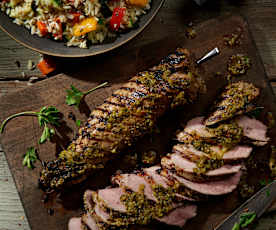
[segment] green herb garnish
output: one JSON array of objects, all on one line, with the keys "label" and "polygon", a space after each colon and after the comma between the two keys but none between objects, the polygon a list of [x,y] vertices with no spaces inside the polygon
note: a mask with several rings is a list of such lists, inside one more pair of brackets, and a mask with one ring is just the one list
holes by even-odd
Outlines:
[{"label": "green herb garnish", "polygon": [[27,150],[26,154],[24,156],[23,163],[22,161],[23,166],[27,166],[29,169],[33,169],[34,168],[34,164],[38,158],[37,159],[37,154],[35,148],[33,147],[29,147]]},{"label": "green herb garnish", "polygon": [[10,116],[2,122],[0,129],[0,133],[2,133],[7,123],[7,122],[16,117],[23,116],[34,116],[38,117],[38,120],[40,127],[44,127],[44,129],[42,135],[39,140],[40,144],[45,142],[45,141],[50,139],[51,137],[55,132],[53,128],[49,128],[47,124],[50,124],[54,126],[58,126],[60,125],[59,121],[61,117],[60,118],[60,113],[55,107],[51,106],[47,107],[43,107],[39,112],[30,111],[27,111],[15,114]]},{"label": "green herb garnish", "polygon": [[81,126],[81,120],[76,120],[76,124],[78,128],[79,127]]},{"label": "green herb garnish", "polygon": [[85,96],[98,89],[107,85],[108,83],[109,82],[105,82],[101,84],[90,90],[86,92],[83,92],[78,89],[72,85],[71,84],[71,89],[67,90],[66,89],[67,93],[66,100],[66,104],[71,106],[74,105],[78,108],[82,100]]},{"label": "green herb garnish", "polygon": [[244,228],[251,224],[255,220],[256,216],[256,213],[254,212],[245,212],[247,213],[242,213],[240,216],[239,222],[236,222],[233,227],[232,230],[240,230],[238,229]]}]

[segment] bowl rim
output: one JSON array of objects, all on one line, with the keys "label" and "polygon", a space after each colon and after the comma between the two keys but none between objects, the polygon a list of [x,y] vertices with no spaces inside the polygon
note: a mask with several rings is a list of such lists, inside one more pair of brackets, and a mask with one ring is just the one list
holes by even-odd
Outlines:
[{"label": "bowl rim", "polygon": [[[140,33],[147,27],[157,14],[162,6],[164,4],[165,0],[159,0],[159,3],[157,3],[157,7],[155,9],[154,8],[152,13],[148,13],[146,14],[150,14],[148,19],[141,25],[140,24],[138,28],[128,32],[126,34],[122,34],[123,36],[126,35],[126,38],[122,39],[122,41],[118,42],[114,41],[114,42],[110,43],[111,46],[107,48],[100,49],[96,51],[91,50],[91,52],[82,54],[76,54],[71,53],[67,54],[56,52],[47,51],[33,46],[27,43],[24,38],[20,39],[20,36],[17,36],[12,33],[0,22],[0,29],[5,32],[8,36],[20,44],[32,50],[42,54],[58,57],[73,58],[77,58],[93,56],[105,53],[115,49],[119,47],[128,42],[135,37]],[[10,23],[14,24],[19,28],[26,29],[28,32],[28,36],[32,37],[35,36],[38,38],[36,39],[48,39],[50,38],[40,37],[36,36],[37,35],[32,35],[29,30],[22,26],[17,25],[13,23],[11,18],[7,15],[4,12],[0,11],[0,17],[2,13],[4,17],[6,17],[11,21],[7,23],[10,24]],[[83,50],[84,49],[83,48],[75,47],[67,47],[64,42],[62,42],[64,46],[63,47]],[[93,45],[92,44],[89,48],[85,49],[84,50],[86,50],[92,47],[93,49]],[[132,34],[127,36],[127,34],[132,32]],[[105,44],[99,44],[99,46],[103,46]],[[111,44],[115,42],[116,42],[114,46]],[[56,41],[52,41],[54,42],[58,44]],[[142,16],[143,17],[147,15]]]}]

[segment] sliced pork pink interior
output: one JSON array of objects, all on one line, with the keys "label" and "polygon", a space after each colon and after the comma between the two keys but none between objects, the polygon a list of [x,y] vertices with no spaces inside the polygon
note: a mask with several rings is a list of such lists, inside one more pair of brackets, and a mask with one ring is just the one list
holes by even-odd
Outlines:
[{"label": "sliced pork pink interior", "polygon": [[157,218],[158,221],[165,223],[169,225],[175,225],[173,226],[183,227],[187,221],[188,220],[196,216],[196,213],[197,209],[196,205],[187,205],[185,206],[181,206],[176,208],[170,212],[165,216],[161,218]]},{"label": "sliced pork pink interior", "polygon": [[171,177],[175,178],[179,183],[192,190],[202,194],[209,195],[224,195],[232,192],[237,187],[240,180],[241,175],[241,171],[238,172],[233,175],[230,176],[221,180],[216,181],[202,182],[202,183],[190,181],[178,176],[175,174],[168,171],[166,171],[166,174]]},{"label": "sliced pork pink interior", "polygon": [[74,218],[70,218],[68,225],[68,230],[83,230],[82,225],[81,217],[72,217]]},{"label": "sliced pork pink interior", "polygon": [[[172,154],[162,158],[161,163],[162,166],[169,169],[174,169],[177,171],[181,171],[185,173],[194,173],[194,169],[197,167],[195,163],[188,160],[184,158],[179,154],[177,153],[173,153],[175,154]],[[214,176],[218,177],[219,176],[224,176],[228,174],[232,174],[237,172],[241,169],[241,165],[224,165],[221,167],[216,169],[210,170],[204,175],[209,176]]]},{"label": "sliced pork pink interior", "polygon": [[263,142],[268,142],[269,140],[269,138],[267,136],[267,126],[265,125],[261,122],[260,121],[253,118],[249,118],[248,116],[241,116],[236,119],[236,121],[239,126],[243,128],[244,135],[250,139]]},{"label": "sliced pork pink interior", "polygon": [[118,184],[119,186],[128,188],[129,189],[135,192],[139,192],[140,188],[141,190],[141,185],[145,186],[144,187],[144,193],[147,198],[156,202],[157,202],[157,200],[154,195],[152,189],[151,185],[145,180],[145,178],[140,175],[132,174],[119,174],[121,175],[116,175],[116,176],[112,178],[112,181]]},{"label": "sliced pork pink interior", "polygon": [[85,224],[88,228],[90,230],[97,230],[99,229],[95,220],[94,217],[92,217],[90,213],[87,213],[82,216],[82,220],[83,224]]}]

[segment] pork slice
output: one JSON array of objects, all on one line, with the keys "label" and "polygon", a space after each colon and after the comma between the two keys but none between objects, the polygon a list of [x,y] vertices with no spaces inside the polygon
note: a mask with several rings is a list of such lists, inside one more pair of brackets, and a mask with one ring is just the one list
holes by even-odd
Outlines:
[{"label": "pork slice", "polygon": [[182,177],[180,177],[173,173],[168,170],[163,170],[162,173],[165,176],[174,178],[179,183],[183,186],[191,190],[201,194],[214,196],[219,195],[224,195],[232,192],[237,186],[240,180],[241,175],[241,171],[238,172],[233,175],[229,176],[228,177],[221,180],[216,181],[202,182],[193,182],[186,179]]},{"label": "pork slice", "polygon": [[208,155],[203,152],[198,150],[193,146],[191,145],[182,144],[178,144],[174,146],[173,145],[173,150],[171,150],[175,153],[178,153],[185,158],[191,161],[197,162],[195,161],[199,160],[202,155]]},{"label": "pork slice", "polygon": [[207,171],[208,172],[203,175],[198,175],[194,173],[194,169],[197,167],[195,163],[187,160],[188,159],[183,158],[180,154],[174,153],[162,158],[161,163],[162,166],[166,168],[171,170],[175,170],[177,174],[187,179],[194,181],[201,181],[215,179],[236,173],[241,169],[241,165],[223,165],[222,167],[215,169]]},{"label": "pork slice", "polygon": [[81,217],[73,217],[72,219],[71,217],[68,223],[68,230],[83,230],[82,225]]},{"label": "pork slice", "polygon": [[143,170],[148,176],[152,178],[152,180],[155,184],[160,185],[165,188],[168,188],[169,181],[165,178],[161,176],[158,172],[161,171],[161,167],[159,166],[151,166],[153,167],[145,168]]},{"label": "pork slice", "polygon": [[192,218],[196,216],[196,212],[197,208],[196,205],[187,205],[183,206],[177,207],[165,216],[161,218],[157,218],[158,221],[165,223],[169,225],[175,225],[173,226],[183,227],[188,219]]},{"label": "pork slice", "polygon": [[122,212],[126,212],[126,208],[124,204],[120,201],[121,196],[125,194],[125,190],[123,188],[117,187],[119,188],[109,188],[98,190],[98,198],[102,200],[108,208],[111,208],[116,211]]},{"label": "pork slice", "polygon": [[126,208],[120,199],[123,194],[125,194],[125,190],[121,188],[105,188],[107,189],[102,189],[97,191],[97,192],[89,190],[86,191],[84,197],[84,201],[86,210],[91,214],[92,213],[97,216],[100,220],[102,222],[109,224],[113,224],[113,221],[110,215],[110,214],[106,208],[122,213],[126,213]]},{"label": "pork slice", "polygon": [[83,223],[84,224],[85,224],[88,230],[97,230],[99,229],[97,225],[96,220],[92,217],[90,213],[89,212],[87,213],[83,215],[82,215],[81,219]]},{"label": "pork slice", "polygon": [[97,203],[94,208],[94,214],[98,217],[99,217],[102,222],[107,223],[109,224],[110,222],[110,218],[111,220],[110,214],[101,207],[100,207],[99,203]]},{"label": "pork slice", "polygon": [[[223,154],[223,158],[224,162],[233,162],[242,160],[248,158],[250,154],[252,151],[252,147],[248,146],[242,146],[238,145],[229,150],[224,153],[222,153],[222,152],[221,148],[217,146],[213,146],[212,149],[213,151],[218,153],[219,155]],[[173,152],[178,153],[182,156],[190,161],[196,162],[196,161],[200,159],[201,156],[209,156],[203,152],[196,149],[192,145],[178,144],[173,147]]]},{"label": "pork slice", "polygon": [[89,211],[93,210],[94,206],[95,205],[92,197],[93,197],[94,191],[90,190],[86,190],[83,197],[84,204],[85,210],[89,212]]},{"label": "pork slice", "polygon": [[152,200],[155,202],[157,202],[157,200],[154,195],[153,192],[151,185],[142,175],[132,174],[121,174],[117,175],[112,178],[112,182],[117,184],[122,187],[125,187],[135,192],[139,192],[140,186],[143,185],[144,187],[144,193],[147,198],[147,199]]},{"label": "pork slice", "polygon": [[265,145],[270,139],[266,134],[267,134],[267,126],[265,125],[261,122],[260,121],[253,118],[249,118],[248,116],[241,116],[237,118],[236,121],[238,124],[243,130],[244,136],[248,137],[250,139],[260,142],[259,144],[261,145]]},{"label": "pork slice", "polygon": [[[158,185],[160,185],[164,187],[164,188],[168,188],[173,186],[174,185],[174,181],[170,180],[167,180],[169,179],[165,177],[160,174],[161,170],[162,170],[160,166],[151,166],[153,167],[145,168],[143,169],[147,175],[151,176],[154,182]],[[185,200],[190,201],[195,201],[195,200],[189,197],[176,193],[176,196],[181,202]]]},{"label": "pork slice", "polygon": [[230,150],[224,153],[223,158],[224,161],[225,159],[225,162],[238,160],[242,160],[248,158],[250,155],[253,149],[252,147],[244,145],[243,146],[239,145],[237,146],[236,146]]},{"label": "pork slice", "polygon": [[184,131],[181,132],[177,134],[177,138],[180,142],[184,142],[190,138],[191,136],[191,134],[196,134],[201,137],[213,137],[213,136],[206,128],[204,124],[204,117],[196,117],[187,122]]}]

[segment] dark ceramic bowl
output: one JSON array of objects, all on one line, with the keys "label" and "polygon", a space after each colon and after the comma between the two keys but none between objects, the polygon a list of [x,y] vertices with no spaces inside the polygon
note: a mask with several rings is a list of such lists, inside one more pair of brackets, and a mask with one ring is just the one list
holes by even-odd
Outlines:
[{"label": "dark ceramic bowl", "polygon": [[139,22],[139,27],[136,29],[134,29],[127,33],[121,34],[115,41],[111,43],[95,45],[91,45],[88,49],[83,49],[76,47],[67,47],[64,42],[59,42],[46,38],[41,38],[36,35],[32,35],[29,31],[22,26],[19,26],[13,23],[11,18],[10,18],[2,12],[0,12],[0,28],[8,34],[12,38],[21,44],[29,48],[41,53],[50,55],[54,56],[67,57],[82,57],[91,56],[106,52],[118,47],[122,45],[130,40],[140,33],[151,21],[157,13],[163,4],[164,0],[153,0],[151,9],[146,15],[142,16]]}]

